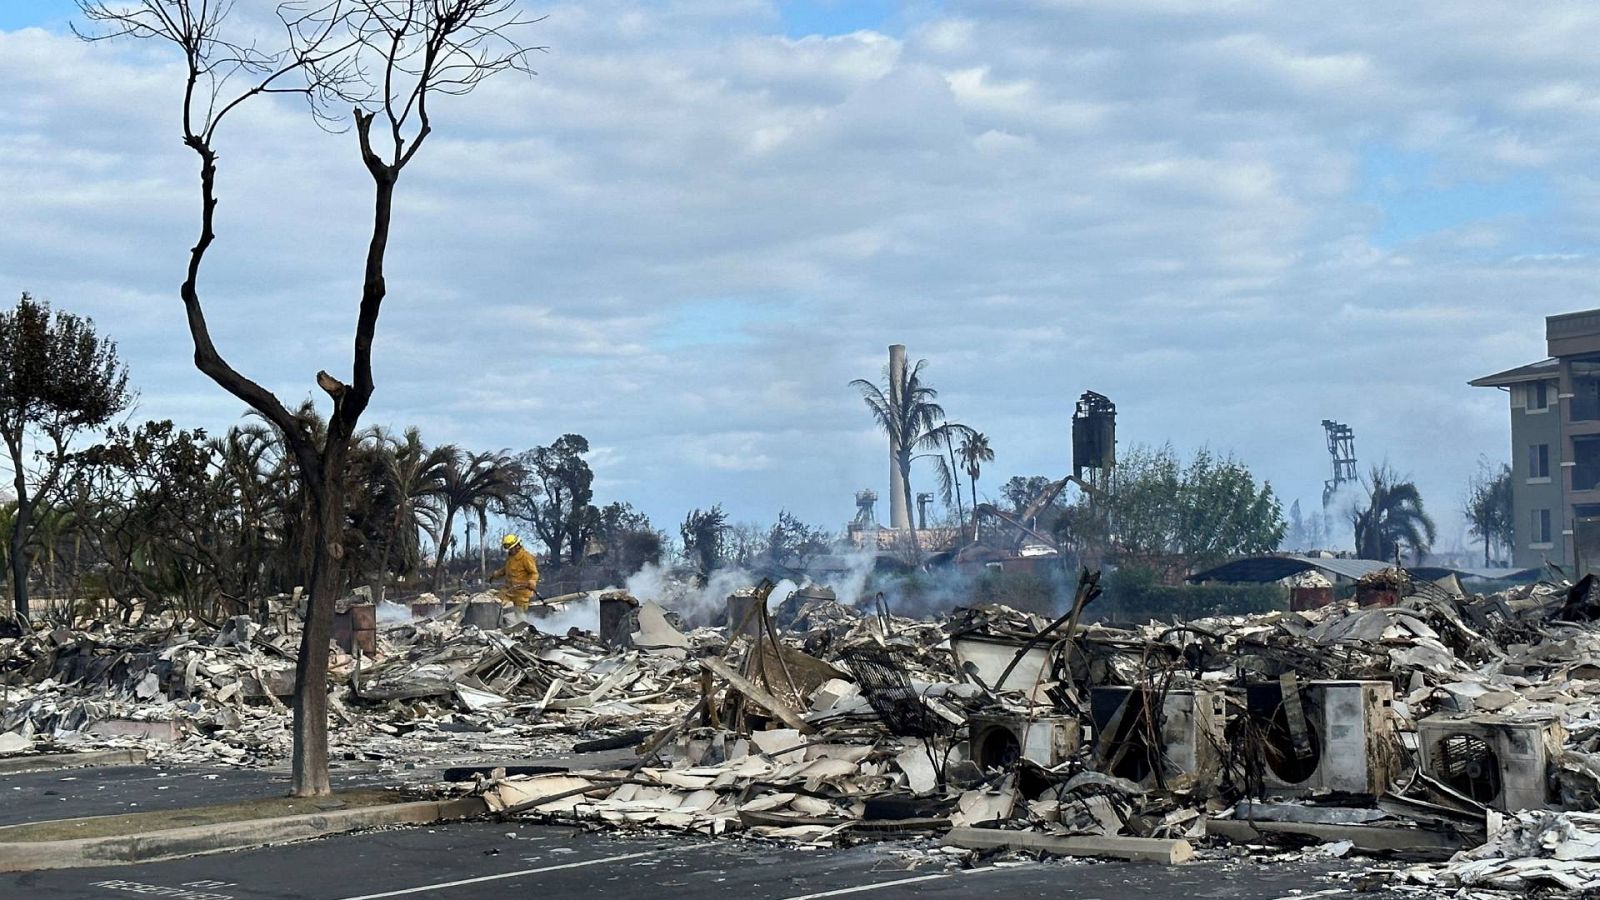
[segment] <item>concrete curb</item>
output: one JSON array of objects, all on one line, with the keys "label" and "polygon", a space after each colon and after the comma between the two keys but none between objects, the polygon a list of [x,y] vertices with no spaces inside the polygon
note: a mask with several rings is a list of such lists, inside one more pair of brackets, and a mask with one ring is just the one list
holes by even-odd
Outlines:
[{"label": "concrete curb", "polygon": [[53,841],[0,843],[0,872],[17,872],[143,862],[246,849],[381,826],[431,823],[480,815],[488,810],[481,797],[440,801],[423,801],[155,831],[138,835]]},{"label": "concrete curb", "polygon": [[147,752],[141,749],[126,749],[54,754],[46,754],[6,758],[0,758],[0,776],[6,775],[91,767],[141,765],[147,761]]}]

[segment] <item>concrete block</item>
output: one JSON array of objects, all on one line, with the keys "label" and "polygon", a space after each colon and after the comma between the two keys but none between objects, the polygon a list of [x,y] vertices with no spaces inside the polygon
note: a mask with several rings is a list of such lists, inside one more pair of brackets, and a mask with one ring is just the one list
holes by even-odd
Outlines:
[{"label": "concrete block", "polygon": [[498,600],[476,600],[468,603],[463,620],[463,626],[473,626],[483,630],[499,630],[504,607]]},{"label": "concrete block", "polygon": [[1235,841],[1256,842],[1275,834],[1315,839],[1324,842],[1350,841],[1356,849],[1368,852],[1387,852],[1402,851],[1438,854],[1442,857],[1477,843],[1458,835],[1415,828],[1400,828],[1303,822],[1226,820],[1213,819],[1206,822],[1207,833]]},{"label": "concrete block", "polygon": [[301,840],[360,829],[409,824],[426,824],[481,815],[488,809],[481,797],[413,802],[154,831],[136,835],[70,840],[9,843],[0,838],[0,872],[18,872],[140,862],[254,848],[268,844]]},{"label": "concrete block", "polygon": [[132,737],[150,739],[165,743],[174,743],[180,740],[182,736],[177,723],[169,721],[145,721],[125,719],[107,719],[95,723],[89,727],[88,734],[101,737]]},{"label": "concrete block", "polygon": [[0,775],[106,766],[119,766],[142,765],[148,757],[144,749],[133,750],[110,750],[73,753],[47,754],[11,757],[0,759]]},{"label": "concrete block", "polygon": [[1005,831],[993,829],[958,827],[950,830],[942,841],[942,845],[972,849],[994,849],[1005,848],[1045,853],[1062,856],[1111,858],[1168,864],[1179,864],[1192,860],[1194,855],[1192,846],[1186,840],[1124,837],[1078,836],[1059,836],[1026,831]]}]

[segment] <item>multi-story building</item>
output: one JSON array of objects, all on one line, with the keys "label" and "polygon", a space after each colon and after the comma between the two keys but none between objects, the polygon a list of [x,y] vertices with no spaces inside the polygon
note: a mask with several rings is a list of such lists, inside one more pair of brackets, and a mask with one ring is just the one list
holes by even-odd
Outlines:
[{"label": "multi-story building", "polygon": [[1470,381],[1472,386],[1500,388],[1508,392],[1511,418],[1514,524],[1513,564],[1518,567],[1536,566],[1547,560],[1584,571],[1600,567],[1600,313],[1600,309],[1546,317],[1547,359]]}]

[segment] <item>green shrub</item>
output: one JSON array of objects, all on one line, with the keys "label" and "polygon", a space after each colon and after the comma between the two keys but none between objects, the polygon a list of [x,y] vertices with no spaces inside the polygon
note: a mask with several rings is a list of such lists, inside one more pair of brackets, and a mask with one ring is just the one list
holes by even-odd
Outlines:
[{"label": "green shrub", "polygon": [[991,570],[985,571],[975,579],[971,590],[972,604],[998,603],[1020,610],[1053,617],[1065,611],[1066,600],[1056,579],[1031,572]]},{"label": "green shrub", "polygon": [[1153,620],[1179,622],[1219,615],[1243,615],[1288,609],[1288,590],[1279,584],[1232,584],[1170,585],[1161,583],[1149,569],[1123,568],[1108,575],[1104,582],[1104,595],[1090,608],[1094,618],[1105,621],[1138,622]]}]

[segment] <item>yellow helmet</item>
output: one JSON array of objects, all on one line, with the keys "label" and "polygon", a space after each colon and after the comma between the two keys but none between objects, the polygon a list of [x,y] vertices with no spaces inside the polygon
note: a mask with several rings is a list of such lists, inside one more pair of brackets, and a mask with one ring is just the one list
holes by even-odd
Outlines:
[{"label": "yellow helmet", "polygon": [[508,550],[520,544],[520,539],[517,535],[509,534],[503,537],[501,541],[502,548]]}]

